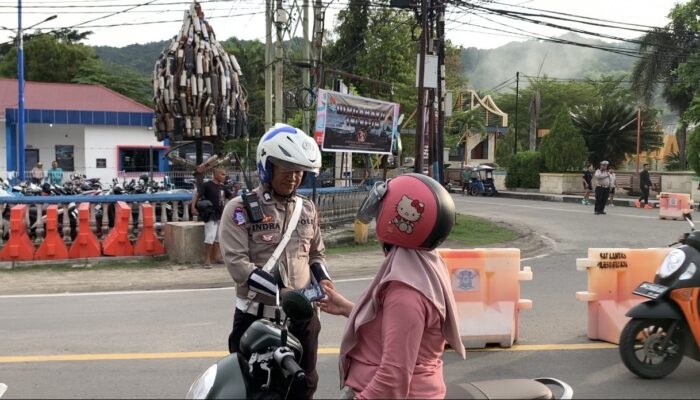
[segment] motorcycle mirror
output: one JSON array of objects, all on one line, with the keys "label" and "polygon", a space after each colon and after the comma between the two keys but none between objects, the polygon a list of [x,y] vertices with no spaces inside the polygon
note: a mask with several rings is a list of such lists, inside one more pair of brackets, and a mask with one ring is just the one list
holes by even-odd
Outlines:
[{"label": "motorcycle mirror", "polygon": [[693,230],[695,229],[695,226],[693,222],[692,221],[692,214],[689,212],[685,213],[683,213],[683,216],[686,221],[687,221]]},{"label": "motorcycle mirror", "polygon": [[7,391],[8,387],[6,384],[2,383],[0,383],[0,399],[3,396],[6,391]]},{"label": "motorcycle mirror", "polygon": [[314,313],[313,307],[310,301],[302,294],[296,291],[287,291],[284,295],[282,301],[282,309],[289,318],[295,321],[305,321],[311,319]]}]

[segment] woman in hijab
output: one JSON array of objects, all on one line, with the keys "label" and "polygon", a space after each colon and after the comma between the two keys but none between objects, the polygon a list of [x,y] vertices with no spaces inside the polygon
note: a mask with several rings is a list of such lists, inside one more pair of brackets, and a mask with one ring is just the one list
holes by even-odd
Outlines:
[{"label": "woman in hijab", "polygon": [[454,221],[454,202],[445,189],[434,180],[421,174],[406,174],[374,186],[358,212],[358,219],[366,223],[376,216],[376,236],[383,245],[386,257],[373,281],[355,304],[345,298],[326,281],[321,281],[327,296],[320,303],[321,310],[331,314],[344,315],[349,318],[340,348],[340,385],[357,399],[391,398],[444,398],[446,393],[441,358],[446,342],[464,358],[465,354],[459,333],[455,302],[451,289],[447,267],[434,249],[450,234]]}]

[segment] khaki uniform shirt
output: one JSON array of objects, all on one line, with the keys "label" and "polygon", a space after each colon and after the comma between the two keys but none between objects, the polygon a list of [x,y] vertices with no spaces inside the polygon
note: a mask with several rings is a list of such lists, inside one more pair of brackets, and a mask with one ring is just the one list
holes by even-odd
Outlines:
[{"label": "khaki uniform shirt", "polygon": [[[228,270],[236,285],[236,294],[239,299],[252,299],[268,305],[274,305],[274,299],[248,290],[247,281],[253,269],[264,266],[278,245],[285,231],[293,212],[295,203],[292,198],[289,202],[276,200],[271,190],[259,185],[255,190],[265,216],[263,221],[256,223],[251,222],[246,211],[241,196],[237,197],[228,203],[224,209],[219,228],[219,238],[222,255]],[[299,289],[306,287],[310,282],[310,264],[317,262],[325,264],[324,246],[320,233],[319,218],[313,202],[303,196],[297,195],[303,202],[302,213],[286,247],[278,259],[285,267],[287,275],[285,280],[290,288]]]}]

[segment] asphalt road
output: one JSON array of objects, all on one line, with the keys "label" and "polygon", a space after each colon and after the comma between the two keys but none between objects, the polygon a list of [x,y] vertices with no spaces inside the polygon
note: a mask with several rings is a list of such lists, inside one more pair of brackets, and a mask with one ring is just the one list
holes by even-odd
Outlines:
[{"label": "asphalt road", "polygon": [[[224,289],[58,295],[0,296],[0,381],[9,384],[8,398],[182,398],[197,375],[224,354],[233,308],[233,289]],[[575,258],[585,257],[588,247],[659,247],[671,242],[688,228],[686,222],[658,220],[656,211],[611,207],[606,216],[594,216],[590,206],[509,199],[454,196],[459,210],[495,220],[527,226],[543,236],[542,251],[522,264],[533,267],[534,281],[522,282],[522,297],[532,299],[535,308],[521,313],[519,347],[509,350],[469,352],[467,360],[460,360],[451,352],[444,354],[446,381],[460,381],[520,377],[553,376],[570,382],[577,398],[694,398],[700,393],[700,363],[686,359],[678,370],[662,381],[646,381],[636,378],[624,368],[614,347],[590,341],[585,336],[586,305],[575,300],[575,292],[586,288],[586,275],[575,268]],[[337,352],[344,325],[343,318],[323,315],[319,362],[321,378],[318,398],[333,397],[337,392]],[[339,281],[340,291],[355,299],[367,285],[367,279]]]}]

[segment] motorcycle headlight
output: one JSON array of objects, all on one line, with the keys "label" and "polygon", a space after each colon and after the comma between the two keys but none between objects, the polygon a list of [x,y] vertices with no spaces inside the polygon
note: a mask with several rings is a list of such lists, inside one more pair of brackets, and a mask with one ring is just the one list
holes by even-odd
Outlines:
[{"label": "motorcycle headlight", "polygon": [[657,275],[662,278],[666,278],[678,270],[685,260],[686,257],[685,252],[679,249],[673,249],[665,258],[660,266],[657,271]]},{"label": "motorcycle headlight", "polygon": [[210,391],[214,384],[217,372],[217,364],[214,364],[206,370],[191,386],[185,398],[188,399],[206,399]]},{"label": "motorcycle headlight", "polygon": [[687,268],[679,278],[679,280],[686,280],[692,278],[696,272],[697,268],[695,263],[690,263]]}]

